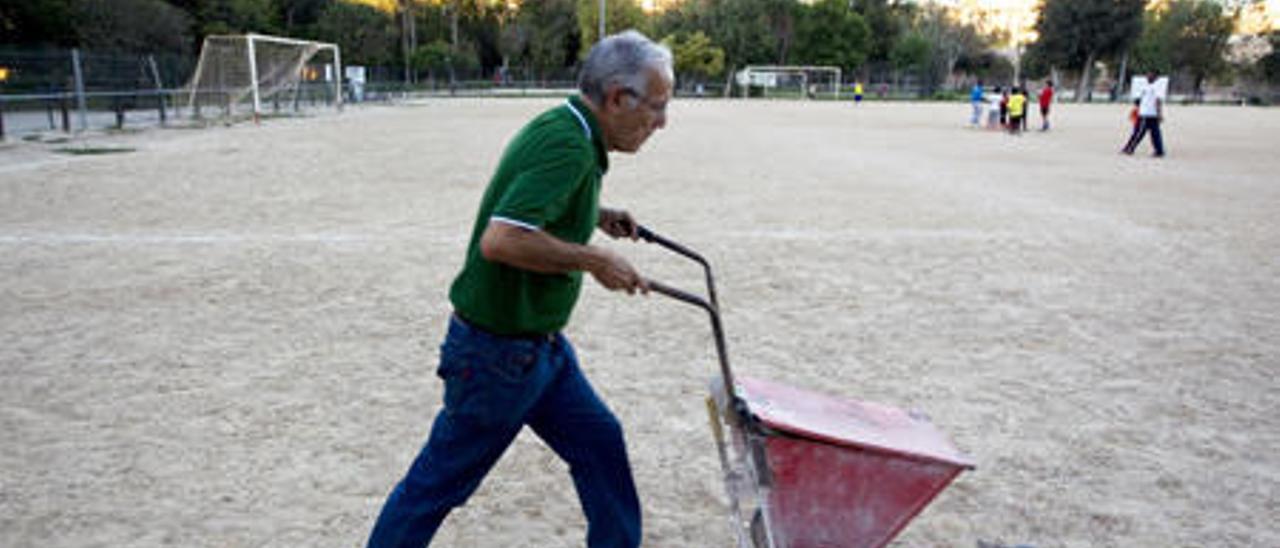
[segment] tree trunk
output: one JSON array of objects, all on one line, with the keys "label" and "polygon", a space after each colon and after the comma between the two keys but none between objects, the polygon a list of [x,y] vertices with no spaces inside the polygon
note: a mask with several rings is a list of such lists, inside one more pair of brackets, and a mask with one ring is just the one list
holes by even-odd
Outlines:
[{"label": "tree trunk", "polygon": [[952,83],[952,77],[954,73],[956,64],[958,63],[959,57],[954,55],[947,58],[946,71],[944,76],[945,80],[944,79],[945,85],[950,87]]},{"label": "tree trunk", "polygon": [[399,6],[400,10],[401,24],[400,34],[402,49],[402,54],[404,58],[404,82],[407,86],[411,80],[411,68],[410,68],[412,53],[409,48],[407,3],[402,0]]},{"label": "tree trunk", "polygon": [[459,44],[459,16],[460,8],[459,3],[455,1],[452,8],[451,21],[451,43],[452,49],[456,54]]},{"label": "tree trunk", "polygon": [[1086,94],[1091,88],[1091,84],[1090,80],[1094,58],[1094,53],[1090,52],[1086,57],[1086,61],[1081,70],[1081,75],[1075,99],[1077,103],[1087,100]]},{"label": "tree trunk", "polygon": [[451,9],[451,37],[449,75],[450,94],[455,93],[457,82],[456,72],[454,66],[454,62],[457,58],[459,46],[459,16],[460,8],[459,3],[455,1]]},{"label": "tree trunk", "polygon": [[1127,49],[1123,55],[1118,75],[1117,90],[1118,90],[1116,96],[1111,99],[1115,101],[1124,96],[1127,87],[1126,85],[1128,68],[1129,53]]}]

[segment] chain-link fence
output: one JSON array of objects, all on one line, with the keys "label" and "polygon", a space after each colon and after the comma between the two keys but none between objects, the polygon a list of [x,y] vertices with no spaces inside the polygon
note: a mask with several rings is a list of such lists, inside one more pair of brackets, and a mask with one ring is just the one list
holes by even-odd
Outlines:
[{"label": "chain-link fence", "polygon": [[[228,114],[224,109],[206,109],[202,112],[187,86],[197,65],[197,56],[88,52],[77,50],[0,47],[0,137],[28,137],[51,132],[80,132],[90,130],[125,130],[166,125],[188,125],[194,120],[220,119]],[[271,100],[262,106],[264,115],[293,113],[334,104],[332,86],[319,82],[304,82],[290,101]]]},{"label": "chain-link fence", "polygon": [[[178,124],[187,126],[194,120],[223,119],[235,110],[206,107],[202,113],[187,86],[198,63],[197,55],[147,55],[54,49],[0,47],[0,138],[92,130],[120,130]],[[406,73],[404,66],[353,67],[363,78],[352,78],[353,73],[344,69],[343,100],[350,104],[397,101],[418,97],[475,96],[502,97],[563,96],[576,90],[576,66],[549,71],[520,67],[489,69],[442,69]],[[838,94],[794,92],[746,88],[725,75],[709,78],[683,78],[677,83],[676,96],[687,98],[760,97],[790,99],[852,99],[854,84],[860,82],[866,100],[966,100],[976,77],[956,75],[941,83],[929,84],[919,71],[880,64],[844,75]],[[263,116],[292,115],[329,107],[336,103],[329,72],[312,68],[294,93],[286,101],[274,96],[261,106]],[[1187,89],[1187,81],[1174,77],[1170,101],[1239,104],[1280,104],[1280,91],[1273,86],[1237,84],[1225,87],[1209,87],[1198,95]],[[1126,101],[1123,87],[1100,75],[1086,101]],[[1059,101],[1073,101],[1077,91],[1070,73],[1057,85]],[[1011,84],[998,77],[984,80],[987,87]],[[1029,82],[1037,90],[1043,79]]]},{"label": "chain-link fence", "polygon": [[72,131],[162,123],[178,115],[175,94],[189,76],[194,60],[185,56],[163,55],[133,55],[84,52],[77,50],[0,48],[0,134],[19,135],[51,131]]}]

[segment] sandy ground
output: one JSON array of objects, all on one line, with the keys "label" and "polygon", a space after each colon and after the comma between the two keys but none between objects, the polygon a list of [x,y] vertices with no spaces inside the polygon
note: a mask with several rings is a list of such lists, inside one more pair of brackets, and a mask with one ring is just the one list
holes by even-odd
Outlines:
[{"label": "sandy ground", "polygon": [[[671,108],[671,123],[638,157],[614,157],[604,196],[658,230],[704,251],[718,267],[731,356],[739,373],[926,412],[977,463],[904,531],[900,546],[973,546],[979,541],[1054,546],[1280,546],[1280,183],[1280,110],[1170,107],[1166,129],[1169,158],[1121,157],[1125,107],[1061,105],[1054,132],[1015,137],[965,128],[967,105],[681,102]],[[48,144],[10,143],[0,150],[0,546],[359,546],[387,492],[417,452],[442,397],[434,366],[447,315],[446,287],[459,265],[475,205],[506,138],[552,100],[459,100],[351,109],[343,115],[194,131],[152,131],[97,141],[137,152],[80,158],[50,153]],[[644,506],[647,546],[728,546],[724,498],[701,397],[716,366],[704,314],[663,297],[627,298],[588,283],[570,328],[589,376],[625,425]],[[526,431],[467,505],[453,514],[438,535],[439,546],[530,547],[581,546],[585,526],[565,466]],[[696,289],[699,272],[679,260],[640,244],[607,242],[653,277]]]}]

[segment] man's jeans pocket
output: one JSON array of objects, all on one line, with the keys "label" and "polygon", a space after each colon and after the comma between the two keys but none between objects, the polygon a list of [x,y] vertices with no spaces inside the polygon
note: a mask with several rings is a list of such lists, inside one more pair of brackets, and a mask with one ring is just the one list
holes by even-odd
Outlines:
[{"label": "man's jeans pocket", "polygon": [[538,363],[537,347],[521,342],[481,348],[460,348],[446,343],[441,350],[441,361],[437,373],[445,382],[444,410],[452,419],[484,428],[496,428],[509,427],[522,422],[523,414],[531,403],[532,378]]}]

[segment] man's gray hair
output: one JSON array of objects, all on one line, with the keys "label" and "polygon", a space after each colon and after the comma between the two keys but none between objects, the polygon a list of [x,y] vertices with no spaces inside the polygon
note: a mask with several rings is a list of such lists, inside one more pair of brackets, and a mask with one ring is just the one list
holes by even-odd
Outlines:
[{"label": "man's gray hair", "polygon": [[591,48],[581,70],[578,84],[581,92],[595,104],[602,105],[607,91],[616,85],[642,96],[646,93],[649,73],[646,69],[652,68],[672,79],[672,53],[667,47],[652,41],[636,30],[629,30],[607,37]]}]

